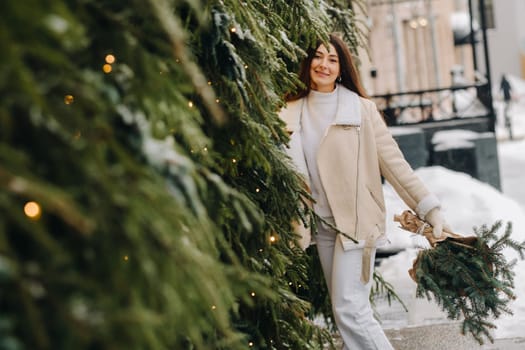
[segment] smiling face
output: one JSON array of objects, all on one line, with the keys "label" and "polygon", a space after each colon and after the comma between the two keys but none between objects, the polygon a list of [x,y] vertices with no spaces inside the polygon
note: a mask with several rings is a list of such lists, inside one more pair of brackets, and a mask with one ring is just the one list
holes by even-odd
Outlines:
[{"label": "smiling face", "polygon": [[338,54],[334,46],[331,43],[328,48],[322,44],[316,49],[316,51],[310,65],[310,69],[311,89],[321,92],[330,92],[334,90],[336,80],[340,74],[340,66]]}]

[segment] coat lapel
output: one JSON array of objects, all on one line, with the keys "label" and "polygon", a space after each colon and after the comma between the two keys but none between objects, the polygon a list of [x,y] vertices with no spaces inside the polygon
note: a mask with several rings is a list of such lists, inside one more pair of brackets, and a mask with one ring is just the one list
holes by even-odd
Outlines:
[{"label": "coat lapel", "polygon": [[303,105],[305,102],[305,98],[288,103],[290,104],[279,113],[280,118],[286,123],[286,129],[291,135],[287,150],[285,149],[286,153],[290,156],[296,166],[296,170],[301,174],[302,174],[308,187],[310,186],[310,181],[309,174],[303,150],[301,135],[301,116]]},{"label": "coat lapel", "polygon": [[342,125],[361,126],[361,104],[358,95],[354,92],[346,88],[339,84],[338,89],[338,105],[336,113],[335,122],[336,125]]}]

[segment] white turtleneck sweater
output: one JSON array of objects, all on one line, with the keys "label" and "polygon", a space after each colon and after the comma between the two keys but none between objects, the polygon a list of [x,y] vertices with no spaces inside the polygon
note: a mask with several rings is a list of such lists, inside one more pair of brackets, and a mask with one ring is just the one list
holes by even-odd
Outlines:
[{"label": "white turtleneck sweater", "polygon": [[306,99],[306,102],[303,108],[301,120],[301,136],[304,153],[310,177],[312,195],[316,202],[314,204],[314,210],[320,217],[329,217],[333,216],[323,187],[321,181],[317,165],[317,155],[319,147],[326,130],[334,121],[337,109],[338,96],[337,87],[331,92],[327,93],[311,90]]}]

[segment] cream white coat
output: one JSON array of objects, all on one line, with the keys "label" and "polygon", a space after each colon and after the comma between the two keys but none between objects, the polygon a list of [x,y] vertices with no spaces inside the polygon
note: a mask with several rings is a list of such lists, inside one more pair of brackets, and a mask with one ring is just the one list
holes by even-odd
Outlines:
[{"label": "cream white coat", "polygon": [[[345,250],[359,248],[364,248],[362,273],[361,280],[366,283],[370,278],[370,262],[372,249],[381,241],[385,239],[385,207],[381,176],[389,182],[406,204],[422,218],[432,209],[439,206],[439,200],[428,191],[407,162],[384,122],[374,103],[339,85],[338,89],[338,105],[334,123],[328,127],[320,144],[317,156],[317,164],[322,184],[335,220],[336,228],[343,233],[338,235]],[[279,115],[285,121],[287,130],[292,135],[287,150],[299,172],[304,176],[306,184],[310,185],[308,170],[304,156],[301,135],[301,119],[306,97],[289,103],[281,111]],[[311,242],[311,234],[309,229],[300,223],[296,228],[297,233],[301,236],[300,243],[304,250]],[[346,236],[353,237],[358,243],[354,242]]]}]

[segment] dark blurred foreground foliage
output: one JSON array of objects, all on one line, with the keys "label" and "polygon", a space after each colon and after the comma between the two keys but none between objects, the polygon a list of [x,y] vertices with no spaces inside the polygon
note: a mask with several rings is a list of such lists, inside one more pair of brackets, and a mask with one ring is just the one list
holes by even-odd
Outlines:
[{"label": "dark blurred foreground foliage", "polygon": [[302,191],[298,176],[292,171],[281,147],[289,139],[275,113],[283,103],[281,96],[298,84],[294,73],[306,47],[333,28],[340,30],[355,48],[360,37],[351,8],[336,1],[250,1],[27,0],[2,2],[0,24],[0,220],[0,349],[317,349],[330,335],[313,324],[307,316],[323,307],[306,299],[311,259],[292,245],[291,220],[298,217]]}]

